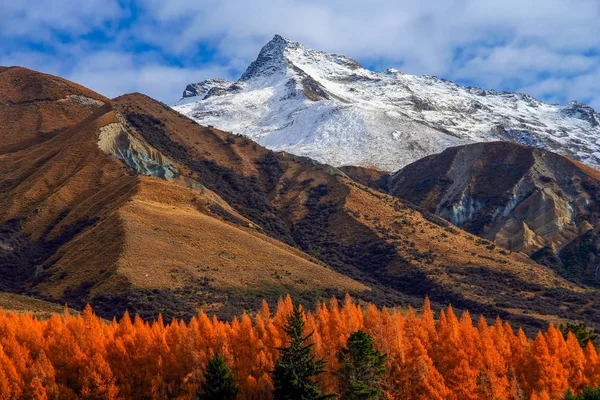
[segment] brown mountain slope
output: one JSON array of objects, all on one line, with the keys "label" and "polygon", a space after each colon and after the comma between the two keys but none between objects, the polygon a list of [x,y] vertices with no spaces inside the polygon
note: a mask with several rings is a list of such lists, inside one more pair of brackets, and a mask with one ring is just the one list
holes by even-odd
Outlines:
[{"label": "brown mountain slope", "polygon": [[216,309],[226,301],[237,307],[262,295],[276,296],[289,292],[313,296],[323,293],[361,292],[366,287],[325,267],[301,252],[262,234],[214,193],[197,183],[180,176],[171,176],[168,181],[138,174],[136,170],[101,149],[110,150],[111,137],[121,144],[129,140],[130,160],[137,160],[142,172],[157,172],[166,160],[121,125],[118,114],[108,102],[86,119],[44,141],[21,150],[0,155],[0,218],[4,223],[0,231],[0,285],[2,289],[35,294],[53,300],[81,306],[88,301],[96,303],[98,311],[108,316],[128,308],[150,317],[162,311],[169,317],[194,314],[196,306],[207,305]]},{"label": "brown mountain slope", "polygon": [[[543,248],[534,258],[546,258],[546,263],[553,252],[564,252],[560,259],[554,258],[554,266],[571,275],[575,274],[587,281],[594,281],[594,261],[596,250],[574,256],[572,248],[585,237],[593,243],[597,229],[600,206],[600,173],[579,163],[553,153],[511,143],[497,142],[468,145],[449,149],[440,154],[428,157],[409,165],[392,176],[389,180],[390,190],[394,195],[412,202],[450,221],[466,230],[514,251],[522,251],[530,255]],[[591,260],[577,260],[577,257]],[[584,265],[575,266],[579,262]]]},{"label": "brown mountain slope", "polygon": [[[115,100],[116,106],[126,125],[138,132],[146,142],[177,166],[180,173],[217,193],[229,204],[270,236],[294,245],[337,270],[370,286],[372,291],[362,295],[387,304],[411,303],[413,299],[428,295],[441,302],[452,302],[457,305],[492,314],[497,313],[532,325],[544,321],[578,315],[588,307],[593,292],[578,288],[558,277],[547,268],[536,264],[523,255],[512,254],[487,242],[454,228],[445,221],[407,206],[394,198],[350,180],[342,171],[304,158],[270,152],[247,139],[197,125],[143,95],[128,95]],[[588,309],[589,320],[597,318],[595,310]],[[566,296],[574,296],[568,301],[560,300]]]},{"label": "brown mountain slope", "polygon": [[371,188],[379,190],[386,186],[389,173],[381,171],[371,168],[360,167],[354,166],[344,166],[339,168],[341,170],[349,177],[355,181],[364,185]]},{"label": "brown mountain slope", "polygon": [[26,148],[31,145],[42,142],[52,137],[62,130],[76,123],[90,115],[99,107],[108,101],[105,97],[81,86],[58,77],[40,73],[19,67],[3,67],[0,71],[0,154]]},{"label": "brown mountain slope", "polygon": [[305,158],[270,152],[250,140],[198,125],[164,105],[138,93],[111,100],[86,119],[43,142],[0,156],[0,220],[5,222],[0,231],[0,281],[4,290],[20,291],[79,306],[88,300],[106,317],[128,308],[149,318],[161,311],[169,316],[191,315],[197,305],[225,312],[255,305],[263,296],[272,299],[288,290],[308,301],[324,294],[350,292],[358,297],[390,305],[420,304],[423,296],[490,315],[497,314],[533,328],[560,319],[583,319],[592,324],[600,323],[600,313],[592,301],[596,291],[572,285],[547,268],[469,234],[428,213],[423,213],[391,196],[355,182],[342,171]]}]

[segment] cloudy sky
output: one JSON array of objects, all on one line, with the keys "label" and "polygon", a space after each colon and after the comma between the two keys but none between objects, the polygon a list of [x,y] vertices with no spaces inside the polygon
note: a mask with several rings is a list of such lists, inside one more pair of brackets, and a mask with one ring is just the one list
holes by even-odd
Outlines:
[{"label": "cloudy sky", "polygon": [[0,65],[20,65],[66,77],[111,97],[137,90],[169,103],[177,100],[187,83],[213,77],[236,79],[276,32],[313,48],[343,54],[356,59],[368,68],[377,70],[393,67],[408,73],[433,75],[489,89],[521,91],[550,102],[582,101],[600,109],[600,0],[241,0],[29,0],[25,1],[0,1]]}]

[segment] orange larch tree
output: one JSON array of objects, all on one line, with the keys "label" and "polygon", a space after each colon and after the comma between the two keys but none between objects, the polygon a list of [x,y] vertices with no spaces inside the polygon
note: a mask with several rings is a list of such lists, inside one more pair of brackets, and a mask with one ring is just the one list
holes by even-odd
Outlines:
[{"label": "orange larch tree", "polygon": [[[291,296],[280,300],[273,314],[265,302],[254,315],[246,314],[227,322],[201,312],[188,322],[173,320],[168,326],[160,319],[150,324],[137,317],[133,321],[127,313],[118,321],[107,322],[95,316],[89,306],[76,317],[67,312],[41,321],[29,314],[19,315],[0,311],[0,399],[157,399],[161,398],[194,399],[208,361],[217,351],[223,355],[233,371],[240,390],[240,399],[272,399],[273,384],[270,376],[284,338],[283,325],[293,306]],[[520,330],[515,334],[513,327],[499,319],[490,326],[482,316],[475,327],[468,312],[464,312],[459,320],[451,307],[440,313],[437,321],[427,298],[420,316],[412,310],[379,309],[371,303],[360,307],[348,295],[341,306],[335,298],[319,304],[315,311],[303,313],[307,330],[311,332],[316,356],[325,358],[328,370],[317,380],[324,392],[339,390],[336,353],[352,333],[360,328],[372,336],[375,348],[389,356],[384,391],[390,398],[403,399],[560,399],[568,387],[577,394],[586,386],[600,382],[600,360],[596,349],[590,342],[583,351],[572,333],[565,338],[552,324],[532,341]]]}]

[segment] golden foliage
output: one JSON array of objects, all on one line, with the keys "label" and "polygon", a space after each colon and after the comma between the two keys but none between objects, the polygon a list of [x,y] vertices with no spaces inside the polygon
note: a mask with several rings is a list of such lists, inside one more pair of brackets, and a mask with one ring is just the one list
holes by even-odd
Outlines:
[{"label": "golden foliage", "polygon": [[[265,302],[253,318],[245,314],[228,323],[202,313],[188,322],[178,321],[165,325],[161,318],[151,324],[125,314],[120,321],[107,322],[95,316],[89,306],[79,315],[57,314],[46,320],[40,320],[29,314],[0,313],[0,398],[29,399],[193,399],[201,381],[205,365],[217,350],[226,357],[239,386],[241,399],[269,399],[273,389],[270,374],[277,357],[277,348],[285,344],[283,325],[292,308],[290,296],[280,300],[274,314]],[[395,310],[377,308],[373,305],[359,306],[348,296],[341,305],[335,298],[305,314],[307,330],[314,331],[315,353],[327,360],[328,372],[318,379],[325,392],[336,392],[339,388],[336,354],[352,332],[362,329],[372,335],[377,348],[389,355],[388,370],[384,390],[391,399],[560,399],[567,389],[578,392],[586,385],[595,385],[600,379],[600,363],[596,349],[591,344],[583,350],[572,335],[565,340],[560,332],[552,325],[533,340],[528,340],[520,329],[516,334],[510,325],[498,319],[491,326],[481,317],[475,326],[467,311],[459,318],[450,307],[435,318],[427,299],[420,315],[411,310],[405,315]]]}]

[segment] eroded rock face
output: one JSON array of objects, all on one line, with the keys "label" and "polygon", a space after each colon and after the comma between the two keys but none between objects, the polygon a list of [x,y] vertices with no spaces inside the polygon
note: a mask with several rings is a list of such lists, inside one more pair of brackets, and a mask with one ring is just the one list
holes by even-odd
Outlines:
[{"label": "eroded rock face", "polygon": [[509,249],[529,253],[547,245],[555,247],[560,247],[580,234],[576,221],[576,212],[568,198],[561,198],[549,188],[536,189],[532,194],[516,205],[506,217],[499,220],[497,226],[486,235],[498,244]]},{"label": "eroded rock face", "polygon": [[557,251],[587,231],[597,227],[597,218],[600,202],[598,195],[600,176],[598,172],[559,155],[542,150],[510,143],[493,142],[469,145],[452,148],[414,163],[397,172],[390,179],[390,191],[395,195],[415,203],[465,229],[513,251],[521,251],[530,255],[545,246]]},{"label": "eroded rock face", "polygon": [[68,96],[63,99],[58,100],[58,102],[67,103],[73,103],[91,107],[96,108],[101,106],[105,104],[105,102],[86,96],[74,94]]},{"label": "eroded rock face", "polygon": [[127,131],[121,123],[113,123],[105,126],[100,129],[98,145],[101,150],[121,160],[140,174],[158,177],[165,179],[174,179],[178,174],[177,169],[158,151],[143,141]]}]

